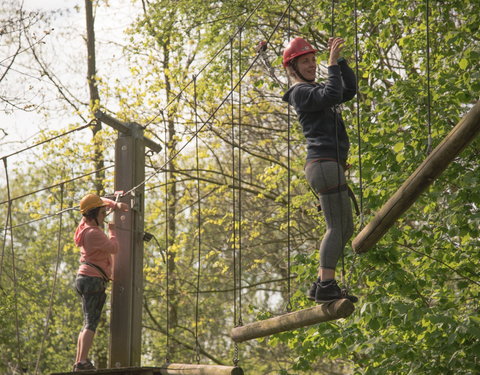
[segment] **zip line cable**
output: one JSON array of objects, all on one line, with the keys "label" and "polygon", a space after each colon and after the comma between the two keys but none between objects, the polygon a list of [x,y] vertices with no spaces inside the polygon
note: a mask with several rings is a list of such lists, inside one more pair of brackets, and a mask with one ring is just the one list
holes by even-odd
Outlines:
[{"label": "zip line cable", "polygon": [[[25,194],[8,199],[4,201],[0,202],[0,205],[23,198],[24,198],[37,193],[52,189],[53,188],[61,186],[63,184],[69,183],[89,176],[98,172],[109,169],[114,167],[114,165],[110,165],[88,173],[80,176],[75,177],[71,179],[62,181],[58,183],[39,189]],[[4,159],[5,161],[6,163],[6,159]]]},{"label": "zip line cable", "polygon": [[[237,29],[237,30],[229,39],[214,55],[196,74],[195,77],[198,77],[225,49],[235,38],[241,31],[247,23],[256,12],[265,0],[261,0],[257,5],[244,21]],[[168,102],[166,106],[151,120],[144,125],[144,129],[159,117],[174,101],[178,99],[187,88],[193,83],[193,79],[187,83],[173,99]]]},{"label": "zip line cable", "polygon": [[13,229],[19,228],[36,222],[45,220],[52,217],[60,215],[69,211],[78,211],[78,207],[76,206],[77,207],[72,207],[66,208],[58,212],[43,216],[39,218],[28,221],[23,223],[17,224],[11,227]]},{"label": "zip line cable", "polygon": [[94,119],[89,122],[89,123],[79,127],[53,137],[45,140],[38,143],[12,153],[1,157],[2,158],[8,158],[36,147],[55,140],[62,137],[70,134],[74,132],[82,130],[88,127],[94,126],[97,122],[97,121],[98,120]]}]

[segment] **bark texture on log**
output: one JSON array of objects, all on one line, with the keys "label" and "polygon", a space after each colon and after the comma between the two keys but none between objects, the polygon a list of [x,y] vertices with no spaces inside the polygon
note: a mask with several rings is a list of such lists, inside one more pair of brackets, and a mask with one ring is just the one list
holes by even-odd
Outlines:
[{"label": "bark texture on log", "polygon": [[230,335],[235,342],[241,342],[299,328],[312,325],[323,322],[347,317],[353,313],[354,309],[352,302],[347,299],[342,299],[319,305],[306,309],[289,313],[276,317],[233,328]]}]

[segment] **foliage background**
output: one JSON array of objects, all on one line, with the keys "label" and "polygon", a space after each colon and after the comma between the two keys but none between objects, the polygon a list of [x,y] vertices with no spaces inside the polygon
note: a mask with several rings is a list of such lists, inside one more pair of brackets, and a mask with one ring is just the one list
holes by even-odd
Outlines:
[{"label": "foliage background", "polygon": [[[325,227],[303,178],[304,146],[298,123],[280,98],[287,85],[279,57],[288,38],[303,35],[321,51],[317,62],[325,70],[325,45],[331,30],[331,2],[311,0],[293,3],[282,21],[288,2],[238,0],[208,2],[132,1],[132,6],[141,10],[126,31],[121,57],[128,72],[116,70],[114,59],[97,72],[103,106],[121,119],[146,124],[146,135],[163,144],[165,152],[148,158],[147,175],[161,169],[146,185],[146,230],[156,238],[145,245],[145,276],[142,365],[161,365],[167,355],[174,362],[195,363],[195,330],[197,326],[202,363],[232,364],[234,348],[227,334],[239,318],[245,323],[286,311],[289,300],[294,310],[309,306],[303,294],[315,277],[318,244]],[[361,298],[351,318],[311,327],[240,345],[240,364],[248,374],[474,374],[480,367],[479,270],[479,140],[475,140],[369,253],[355,257],[348,246],[344,261],[352,291]],[[80,304],[72,287],[79,254],[71,239],[79,214],[71,210],[59,215],[62,209],[76,206],[79,199],[96,186],[93,176],[58,184],[94,171],[96,154],[89,130],[81,130],[19,155],[5,158],[0,209],[6,223],[1,241],[0,368],[1,373],[46,373],[70,370],[81,320]],[[358,31],[354,21],[354,0],[335,3],[335,33],[347,39],[346,57],[355,68],[355,35],[358,39],[359,102],[350,102],[342,109],[351,137],[351,180],[358,197],[362,195],[364,223],[372,216],[426,157],[429,134],[428,118],[425,1],[357,1]],[[479,5],[476,1],[430,1],[430,42],[431,138],[434,148],[479,98]],[[78,99],[73,106],[60,96],[55,103],[79,117],[68,128],[85,124],[90,118],[86,88],[75,84],[70,88]],[[109,305],[91,356],[101,368],[107,363]],[[107,167],[113,164],[114,132],[105,127],[94,139],[103,147],[102,157]],[[241,249],[242,306],[234,309],[234,249],[237,257]],[[255,46],[262,40],[269,40],[266,56],[271,68],[256,58]],[[107,169],[103,183],[105,193],[113,190],[113,169]],[[200,270],[199,319],[195,322],[197,271]],[[48,25],[51,15],[32,15],[39,25]],[[43,132],[36,141],[47,139],[67,129]],[[94,5],[115,12],[115,3],[100,1]],[[363,190],[359,191],[359,137],[360,141]],[[170,316],[170,346],[166,346],[167,308]],[[166,299],[166,267],[170,270],[169,305]],[[48,56],[48,42],[35,50],[40,56]],[[46,102],[38,110],[53,117],[52,109]],[[11,40],[1,37],[2,48],[11,46]],[[79,71],[84,62],[76,60],[70,63]],[[231,96],[232,87],[248,71]],[[193,137],[199,128],[197,149]],[[287,269],[289,247],[292,267]],[[9,197],[26,196],[7,203]],[[197,259],[201,233],[200,264]]]}]

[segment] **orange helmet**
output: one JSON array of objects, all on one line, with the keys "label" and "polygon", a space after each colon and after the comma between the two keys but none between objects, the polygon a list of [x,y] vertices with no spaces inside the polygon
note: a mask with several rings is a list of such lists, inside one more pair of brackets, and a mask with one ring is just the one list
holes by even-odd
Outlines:
[{"label": "orange helmet", "polygon": [[106,206],[105,202],[98,196],[94,194],[88,194],[82,198],[80,202],[80,211],[83,215],[84,214],[91,210],[95,208]]},{"label": "orange helmet", "polygon": [[312,47],[310,43],[308,43],[304,38],[296,37],[289,42],[288,46],[284,49],[283,56],[283,66],[286,67],[290,61],[299,56],[310,53],[315,53],[318,51]]}]

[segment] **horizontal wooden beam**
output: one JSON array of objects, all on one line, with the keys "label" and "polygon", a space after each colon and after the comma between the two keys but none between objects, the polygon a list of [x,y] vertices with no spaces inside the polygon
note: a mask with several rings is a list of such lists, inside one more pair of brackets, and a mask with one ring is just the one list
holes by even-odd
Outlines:
[{"label": "horizontal wooden beam", "polygon": [[161,368],[159,374],[164,375],[243,375],[243,371],[241,367],[227,366],[212,365],[192,364],[185,364],[171,363]]},{"label": "horizontal wooden beam", "polygon": [[276,317],[259,321],[242,326],[233,328],[230,334],[231,338],[236,342],[241,342],[303,327],[313,325],[319,323],[347,317],[353,313],[354,307],[351,301],[347,299],[340,299],[328,303],[322,304],[309,308],[289,313]]},{"label": "horizontal wooden beam", "polygon": [[[121,368],[101,369],[94,371],[86,371],[81,373],[100,375],[142,375],[243,375],[244,373],[241,367],[212,365],[194,364],[185,364],[171,363],[160,367],[127,367]],[[61,373],[56,373],[51,375],[71,375],[78,374],[78,372],[65,372]]]},{"label": "horizontal wooden beam", "polygon": [[[133,126],[137,126],[139,128],[143,131],[143,127],[136,123],[127,123],[119,120],[99,110],[95,111],[95,117],[100,121],[105,123],[113,128],[118,131],[126,135],[131,135],[136,132],[133,131]],[[162,150],[162,146],[156,143],[150,139],[142,135],[143,140],[146,147],[157,153]]]},{"label": "horizontal wooden beam", "polygon": [[397,191],[383,206],[374,217],[353,240],[352,245],[355,252],[360,253],[365,252],[372,248],[402,214],[416,201],[419,196],[447,167],[453,160],[480,132],[480,100],[475,105],[461,120],[436,148],[432,151],[424,161],[408,179],[403,184]]}]

